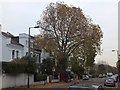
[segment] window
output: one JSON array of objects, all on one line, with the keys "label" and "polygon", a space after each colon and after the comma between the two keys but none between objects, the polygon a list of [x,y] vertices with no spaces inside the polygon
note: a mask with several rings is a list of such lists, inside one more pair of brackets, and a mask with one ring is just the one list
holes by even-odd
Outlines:
[{"label": "window", "polygon": [[34,53],[32,52],[30,52],[30,56],[33,57],[34,57]]},{"label": "window", "polygon": [[41,55],[39,53],[39,63],[41,63]]},{"label": "window", "polygon": [[19,51],[16,51],[16,58],[19,57]]},{"label": "window", "polygon": [[32,49],[33,45],[33,42],[30,42],[30,46]]},{"label": "window", "polygon": [[28,46],[28,41],[26,39],[26,46]]},{"label": "window", "polygon": [[28,56],[28,52],[26,52],[26,56]]},{"label": "window", "polygon": [[15,50],[12,50],[12,59],[16,58],[15,57]]}]

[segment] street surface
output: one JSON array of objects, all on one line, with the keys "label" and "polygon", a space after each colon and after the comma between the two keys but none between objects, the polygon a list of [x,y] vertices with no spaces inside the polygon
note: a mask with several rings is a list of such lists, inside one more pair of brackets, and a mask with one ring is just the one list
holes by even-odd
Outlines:
[{"label": "street surface", "polygon": [[[30,89],[26,88],[16,88],[2,89],[3,90],[66,90],[66,88],[70,86],[70,85],[74,83],[78,83],[78,82],[73,81],[70,83],[61,82],[59,83],[52,83],[44,85],[40,85],[30,86]],[[81,86],[86,86],[99,85],[97,86],[102,85],[104,88],[103,84],[104,86],[104,78],[92,78],[88,80],[79,80],[79,84]],[[104,87],[107,88],[103,90],[117,90],[111,87]]]},{"label": "street surface", "polygon": [[[103,87],[104,83],[104,78],[92,78],[88,80],[80,80],[79,82],[80,86],[87,86],[98,85],[102,85]],[[72,84],[73,83],[75,83],[73,82],[71,83],[66,83],[62,85],[51,87],[52,88],[65,88]]]}]

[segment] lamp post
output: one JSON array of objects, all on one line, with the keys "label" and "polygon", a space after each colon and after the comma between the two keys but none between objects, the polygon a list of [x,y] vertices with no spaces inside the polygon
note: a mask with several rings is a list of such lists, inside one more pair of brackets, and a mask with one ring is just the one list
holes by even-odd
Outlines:
[{"label": "lamp post", "polygon": [[120,55],[118,50],[112,50],[112,52],[117,52],[117,57],[118,59],[117,63],[118,75],[118,90],[120,90]]},{"label": "lamp post", "polygon": [[[31,56],[30,51],[31,47],[30,49],[30,38],[31,40],[30,32],[31,28],[39,28],[39,26],[34,26],[36,27],[29,27],[29,31],[28,42],[28,56],[30,57]],[[28,73],[28,77],[27,88],[29,88],[29,71]],[[28,62],[28,66],[29,68],[30,59]],[[28,68],[28,70],[29,70],[29,69]]]}]

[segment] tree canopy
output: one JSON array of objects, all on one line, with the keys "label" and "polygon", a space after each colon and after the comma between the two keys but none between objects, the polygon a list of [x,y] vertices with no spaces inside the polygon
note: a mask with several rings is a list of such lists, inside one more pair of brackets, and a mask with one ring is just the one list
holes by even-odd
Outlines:
[{"label": "tree canopy", "polygon": [[52,75],[52,69],[54,66],[53,59],[49,58],[45,59],[44,58],[42,65],[41,64],[41,69],[42,73],[49,75]]},{"label": "tree canopy", "polygon": [[103,36],[102,30],[101,29],[99,25],[93,24],[91,18],[86,17],[81,8],[72,6],[68,6],[67,4],[56,2],[58,3],[50,3],[49,5],[43,13],[43,14],[42,18],[36,23],[41,27],[41,30],[43,30],[42,34],[38,35],[36,38],[35,42],[43,48],[49,52],[53,54],[60,66],[60,67],[64,67],[61,69],[66,69],[67,65],[66,66],[67,62],[69,56],[75,56],[83,59],[84,62],[86,62],[86,64],[90,64],[94,62],[94,59],[98,52],[99,54],[100,52],[100,50],[101,40]]}]

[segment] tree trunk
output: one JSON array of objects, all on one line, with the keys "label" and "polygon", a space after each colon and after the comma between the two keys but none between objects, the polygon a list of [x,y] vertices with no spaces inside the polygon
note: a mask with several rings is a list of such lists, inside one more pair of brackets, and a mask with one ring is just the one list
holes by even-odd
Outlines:
[{"label": "tree trunk", "polygon": [[67,58],[65,57],[61,57],[63,58],[59,59],[58,67],[60,74],[60,81],[66,81],[68,77],[67,76],[67,71],[66,73],[67,65]]}]

